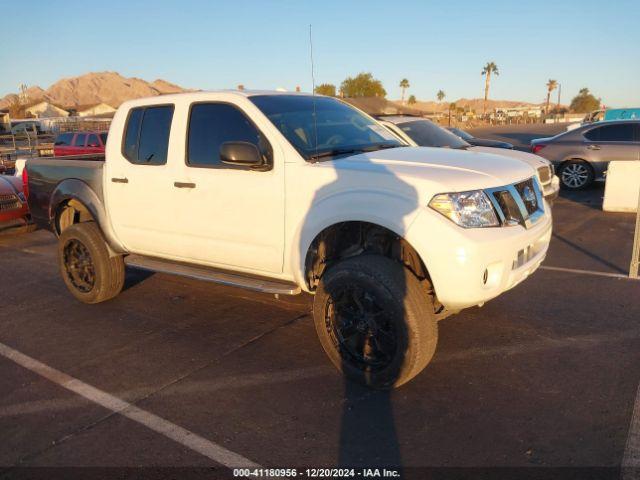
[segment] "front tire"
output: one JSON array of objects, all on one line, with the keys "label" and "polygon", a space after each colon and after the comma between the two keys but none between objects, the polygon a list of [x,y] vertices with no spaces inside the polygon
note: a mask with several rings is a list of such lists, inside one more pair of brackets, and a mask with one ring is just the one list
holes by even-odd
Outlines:
[{"label": "front tire", "polygon": [[564,163],[561,168],[559,174],[562,186],[568,190],[578,190],[585,189],[593,183],[595,176],[593,169],[590,164],[582,160],[572,160]]},{"label": "front tire", "polygon": [[409,381],[425,368],[435,353],[438,334],[432,299],[424,285],[403,265],[390,259],[375,255],[359,255],[339,262],[328,269],[323,276],[316,292],[313,309],[315,327],[322,346],[334,365],[350,379],[374,388],[384,389],[397,387]]},{"label": "front tire", "polygon": [[110,256],[106,243],[97,225],[93,222],[86,222],[72,225],[65,229],[59,237],[58,250],[59,267],[64,283],[75,298],[84,303],[91,304],[103,302],[117,296],[123,288],[125,276],[125,268],[122,256]]}]

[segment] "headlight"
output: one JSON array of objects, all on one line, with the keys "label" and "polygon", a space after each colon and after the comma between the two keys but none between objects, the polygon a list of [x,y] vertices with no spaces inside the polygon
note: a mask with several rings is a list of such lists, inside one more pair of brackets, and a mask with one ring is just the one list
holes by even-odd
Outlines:
[{"label": "headlight", "polygon": [[448,218],[460,226],[465,228],[494,227],[499,226],[499,222],[492,205],[486,194],[482,191],[469,191],[456,193],[440,194],[433,197],[429,204],[431,208]]}]

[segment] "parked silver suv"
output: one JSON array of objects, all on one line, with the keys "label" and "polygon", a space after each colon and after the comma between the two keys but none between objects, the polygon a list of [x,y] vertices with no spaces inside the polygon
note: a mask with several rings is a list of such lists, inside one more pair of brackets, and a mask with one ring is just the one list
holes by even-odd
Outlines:
[{"label": "parked silver suv", "polygon": [[594,180],[603,178],[610,161],[640,161],[640,119],[630,121],[619,121],[599,122],[586,125],[550,138],[539,138],[531,141],[531,151],[553,162],[560,178],[562,187],[573,190],[582,189],[592,184]]}]

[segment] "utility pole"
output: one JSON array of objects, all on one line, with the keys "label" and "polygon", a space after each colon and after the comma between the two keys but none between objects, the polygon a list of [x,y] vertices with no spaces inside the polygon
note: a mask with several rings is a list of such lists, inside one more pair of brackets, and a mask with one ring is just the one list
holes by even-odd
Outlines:
[{"label": "utility pole", "polygon": [[640,189],[639,187],[638,202],[636,223],[632,256],[630,267],[629,277],[636,279],[640,278]]}]

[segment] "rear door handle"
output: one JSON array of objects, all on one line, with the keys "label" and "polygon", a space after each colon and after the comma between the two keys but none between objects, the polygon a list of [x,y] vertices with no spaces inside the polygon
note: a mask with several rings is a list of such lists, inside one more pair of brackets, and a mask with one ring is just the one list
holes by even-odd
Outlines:
[{"label": "rear door handle", "polygon": [[128,183],[128,179],[126,178],[115,178],[115,177],[110,180],[114,183]]},{"label": "rear door handle", "polygon": [[195,188],[196,186],[196,184],[194,183],[182,182],[174,182],[174,186],[178,188]]},{"label": "rear door handle", "polygon": [[593,150],[599,150],[602,148],[598,145],[595,145],[591,144],[587,146],[588,149]]}]

